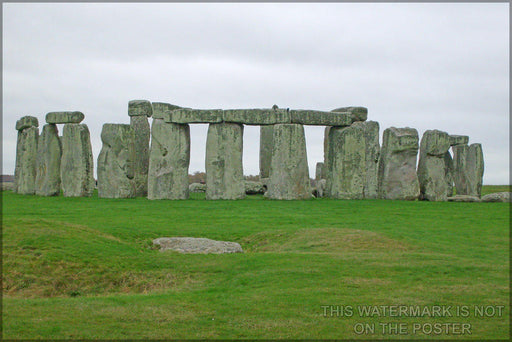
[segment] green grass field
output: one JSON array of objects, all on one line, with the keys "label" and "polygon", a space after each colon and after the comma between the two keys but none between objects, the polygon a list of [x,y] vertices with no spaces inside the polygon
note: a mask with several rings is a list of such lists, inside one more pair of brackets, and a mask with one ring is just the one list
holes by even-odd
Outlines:
[{"label": "green grass field", "polygon": [[[146,339],[197,338],[382,339],[509,339],[509,203],[489,203],[415,202],[372,200],[357,201],[320,199],[304,201],[271,201],[255,195],[240,201],[206,201],[197,193],[188,201],[149,201],[143,198],[120,200],[106,199],[23,196],[3,191],[3,339]],[[163,236],[191,236],[240,242],[246,253],[226,255],[185,255],[152,249],[151,240]],[[362,305],[404,305],[430,309],[443,305],[447,311],[440,317],[372,317],[358,313]],[[397,335],[386,329],[397,322],[408,328]],[[509,190],[508,186],[487,186],[483,193]],[[428,331],[434,323],[443,323],[448,331]],[[469,326],[471,334],[454,331],[456,324]],[[456,315],[464,310],[468,308],[468,316]],[[345,315],[335,315],[343,307]]]}]

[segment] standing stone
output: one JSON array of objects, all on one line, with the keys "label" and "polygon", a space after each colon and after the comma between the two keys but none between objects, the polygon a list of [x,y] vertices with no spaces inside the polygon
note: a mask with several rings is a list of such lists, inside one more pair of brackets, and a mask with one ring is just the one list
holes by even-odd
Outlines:
[{"label": "standing stone", "polygon": [[190,157],[190,129],[188,124],[183,124],[167,123],[160,119],[153,119],[151,134],[152,136],[149,162],[148,185],[148,199],[152,200],[161,199],[169,199],[173,200],[182,199],[187,199],[189,196],[189,182],[188,177]]},{"label": "standing stone", "polygon": [[361,125],[353,125],[345,128],[333,127],[329,130],[329,158],[327,163],[328,175],[326,179],[326,195],[331,198],[346,199],[363,199],[364,193],[364,187],[366,180],[366,148],[364,130]]},{"label": "standing stone", "polygon": [[278,124],[274,126],[272,157],[270,171],[270,178],[267,187],[268,189],[265,196],[272,199],[282,199],[286,200],[301,199],[308,199],[312,197],[311,193],[306,148],[304,129],[302,125],[298,124]]},{"label": "standing stone", "polygon": [[422,137],[420,145],[420,153],[417,173],[420,186],[420,198],[429,201],[446,201],[448,191],[447,187],[446,172],[445,155],[450,147],[450,139],[448,133],[437,130],[427,130]]},{"label": "standing stone", "polygon": [[323,175],[324,179],[327,179],[329,170],[327,168],[329,156],[329,132],[331,128],[330,126],[326,126],[324,132],[324,159],[323,163],[324,163],[323,171]]},{"label": "standing stone", "polygon": [[466,165],[467,167],[468,191],[468,195],[477,197],[481,198],[481,191],[483,179],[484,167],[483,153],[481,144],[471,144],[468,149]]},{"label": "standing stone", "polygon": [[354,125],[358,125],[362,127],[363,131],[365,147],[365,156],[366,172],[364,184],[364,198],[369,199],[374,199],[378,198],[378,162],[380,153],[379,136],[379,123],[374,121],[365,121],[363,122],[355,122]]},{"label": "standing stone", "polygon": [[414,200],[418,198],[420,193],[418,177],[416,171],[416,160],[418,152],[418,133],[416,129],[410,128],[398,128],[392,127],[385,130],[383,134],[383,141],[379,161],[378,185],[379,191],[379,198],[383,199],[410,200]]},{"label": "standing stone", "polygon": [[60,175],[60,169],[62,153],[62,147],[60,139],[58,135],[58,130],[56,124],[46,124],[43,128],[39,139],[36,166],[36,185],[35,194],[42,196],[54,196],[59,195],[61,186]]},{"label": "standing stone", "polygon": [[135,138],[134,149],[135,147],[134,173],[134,177],[136,188],[136,196],[141,197],[147,196],[148,182],[149,152],[150,134],[150,126],[147,118],[152,116],[152,106],[149,101],[141,100],[131,100],[129,104],[128,112],[130,117],[130,124],[134,130]]},{"label": "standing stone", "polygon": [[240,199],[245,197],[245,188],[243,176],[243,165],[242,161],[243,145],[243,125],[234,123],[213,123],[209,125],[207,137],[206,156],[206,194],[205,198],[213,200],[222,199]]},{"label": "standing stone", "polygon": [[269,178],[270,172],[270,167],[272,155],[273,137],[273,125],[264,126],[260,126],[260,152],[259,159],[260,175],[260,179]]},{"label": "standing stone", "polygon": [[135,156],[134,149],[134,133],[131,125],[121,124],[104,124],[101,133],[101,138],[103,145],[97,161],[98,193],[98,197],[103,198],[130,198],[135,197],[134,167],[134,160]]},{"label": "standing stone", "polygon": [[457,196],[458,195],[468,195],[469,193],[467,169],[467,165],[466,165],[469,146],[467,145],[452,145],[453,159],[453,177]]},{"label": "standing stone", "polygon": [[323,172],[324,167],[324,163],[323,162],[319,162],[316,164],[315,175],[315,180],[317,181],[321,179],[324,179]]},{"label": "standing stone", "polygon": [[63,135],[61,139],[62,144],[61,175],[61,183],[64,197],[76,197],[91,196],[95,186],[95,182],[93,174],[93,162],[92,149],[89,130],[86,124],[64,124]]},{"label": "standing stone", "polygon": [[444,156],[445,176],[446,184],[447,188],[447,197],[449,197],[453,196],[454,184],[454,168],[453,159],[449,151],[447,151]]},{"label": "standing stone", "polygon": [[37,118],[30,116],[25,116],[16,122],[16,129],[18,130],[16,156],[14,191],[20,194],[35,194],[36,163],[36,159],[38,146],[39,131]]}]

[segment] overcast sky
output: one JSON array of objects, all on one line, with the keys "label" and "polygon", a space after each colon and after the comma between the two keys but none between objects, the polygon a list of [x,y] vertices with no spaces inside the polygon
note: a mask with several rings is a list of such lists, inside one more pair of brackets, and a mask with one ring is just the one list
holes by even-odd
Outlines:
[{"label": "overcast sky", "polygon": [[[415,127],[421,134],[428,129],[439,129],[452,134],[470,135],[470,143],[482,143],[485,161],[484,184],[509,184],[509,3],[409,4],[291,3],[287,4],[259,3],[180,4],[176,3],[142,4],[74,4],[3,3],[3,174],[14,174],[16,140],[15,121],[25,115],[37,116],[41,128],[47,111],[81,110],[90,129],[95,162],[101,148],[100,134],[103,123],[130,123],[126,108],[130,99],[144,99],[196,108],[268,108],[275,104],[282,108],[330,110],[343,106],[366,106],[369,110],[368,119],[378,121],[382,132],[387,127]],[[244,126],[244,174],[258,174],[259,127]],[[190,172],[203,171],[207,125],[191,125],[191,159]],[[310,176],[314,177],[315,164],[323,159],[323,128],[308,126],[306,132]]]}]

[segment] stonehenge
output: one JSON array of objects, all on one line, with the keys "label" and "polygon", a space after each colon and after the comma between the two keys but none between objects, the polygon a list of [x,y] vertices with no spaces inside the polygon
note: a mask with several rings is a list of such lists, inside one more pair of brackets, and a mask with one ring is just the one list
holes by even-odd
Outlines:
[{"label": "stonehenge", "polygon": [[36,195],[45,196],[54,196],[59,195],[61,186],[60,175],[60,169],[62,153],[62,145],[58,134],[58,130],[56,124],[46,124],[43,127],[39,140],[38,145],[36,165],[36,170],[35,191]]},{"label": "stonehenge", "polygon": [[101,133],[101,140],[103,145],[97,160],[98,197],[107,198],[130,198],[136,196],[136,185],[134,177],[135,155],[135,147],[134,149],[135,138],[134,131],[131,125],[121,124],[104,124]]},{"label": "stonehenge", "polygon": [[60,171],[62,191],[65,197],[76,197],[91,196],[95,187],[95,181],[93,175],[93,164],[92,148],[90,140],[90,134],[87,125],[75,123],[68,123],[64,125],[62,140],[62,154]]},{"label": "stonehenge", "polygon": [[[146,197],[150,200],[181,200],[189,198],[189,192],[203,191],[207,200],[235,200],[244,198],[248,194],[264,193],[265,198],[275,200],[300,200],[321,197],[350,200],[364,199],[452,201],[480,198],[484,168],[482,145],[475,142],[469,146],[469,137],[464,135],[452,135],[439,130],[426,130],[420,140],[416,129],[391,127],[383,130],[382,147],[379,143],[379,122],[368,120],[368,110],[364,107],[342,107],[329,111],[281,108],[275,105],[271,108],[239,109],[193,109],[162,102],[152,102],[145,100],[133,100],[128,103],[129,124],[104,124],[101,133],[102,147],[97,159],[97,188],[99,198],[123,198]],[[37,117],[25,116],[16,121],[17,141],[14,191],[18,193],[51,196],[83,197],[92,195],[95,188],[94,167],[89,129],[83,122],[85,115],[78,111],[47,112],[40,136]],[[189,184],[190,144],[190,124],[208,124],[205,160],[205,184]],[[259,182],[245,180],[243,173],[243,143],[244,125],[260,125],[259,168]],[[313,188],[309,172],[304,125],[325,126],[323,161],[317,162]],[[63,135],[59,136],[58,124],[63,124]]]},{"label": "stonehenge", "polygon": [[[188,171],[190,158],[190,132],[189,125],[185,124],[168,123],[161,119],[157,119],[153,118],[151,133],[151,147],[149,159],[148,180],[148,199],[154,200],[161,199],[187,199],[189,195]],[[165,106],[160,107],[157,115],[160,116],[160,110],[165,110]]]},{"label": "stonehenge", "polygon": [[16,193],[23,194],[35,194],[36,168],[36,164],[39,134],[38,123],[37,118],[30,116],[25,116],[16,122],[16,130],[18,131],[17,140],[15,171],[15,178],[14,187]]},{"label": "stonehenge", "polygon": [[206,159],[205,163],[206,169],[206,193],[205,198],[211,200],[220,199],[231,200],[245,198],[245,186],[243,176],[242,154],[243,150],[243,124],[229,123],[225,123],[211,123],[208,129],[206,149]]},{"label": "stonehenge", "polygon": [[383,140],[379,159],[378,176],[378,195],[380,199],[405,200],[414,200],[418,198],[420,194],[420,190],[418,178],[416,171],[416,160],[418,152],[418,133],[416,129],[410,128],[399,128],[391,127],[383,131]]},{"label": "stonehenge", "polygon": [[273,145],[269,179],[265,196],[271,199],[283,199],[287,200],[298,199],[306,199],[311,198],[311,194],[309,172],[307,161],[306,146],[304,127],[299,124],[275,124],[273,132]]}]

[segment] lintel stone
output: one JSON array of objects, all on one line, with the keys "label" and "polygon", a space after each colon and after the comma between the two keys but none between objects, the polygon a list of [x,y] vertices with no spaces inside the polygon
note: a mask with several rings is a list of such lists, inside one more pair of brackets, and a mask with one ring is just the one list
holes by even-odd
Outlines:
[{"label": "lintel stone", "polygon": [[225,122],[235,123],[239,123],[247,125],[270,125],[284,123],[290,123],[290,112],[286,109],[281,109],[234,109],[224,110],[224,116],[223,118]]},{"label": "lintel stone", "polygon": [[171,111],[176,109],[180,109],[181,107],[172,104],[160,102],[152,102],[153,112],[153,116],[152,114],[153,119],[163,119],[167,117],[170,117],[171,113]]},{"label": "lintel stone", "polygon": [[350,113],[352,118],[352,122],[361,121],[366,121],[367,119],[368,113],[368,109],[365,107],[358,107],[352,106],[350,107],[343,107],[332,110],[331,112],[346,112]]},{"label": "lintel stone", "polygon": [[64,111],[60,112],[51,112],[46,114],[46,122],[50,124],[58,124],[75,123],[79,123],[84,120],[85,117],[83,113],[78,111]]},{"label": "lintel stone", "polygon": [[151,102],[150,102],[146,100],[130,100],[128,106],[128,115],[131,116],[144,116],[151,117],[153,111],[152,107]]},{"label": "lintel stone", "polygon": [[449,135],[450,146],[463,145],[467,145],[469,141],[469,137],[468,136],[460,135]]},{"label": "lintel stone", "polygon": [[163,118],[165,122],[172,123],[184,124],[193,123],[219,123],[223,121],[223,113],[222,109],[194,109],[182,108],[173,110],[169,113],[165,114],[164,118]]},{"label": "lintel stone", "polygon": [[32,127],[38,127],[38,120],[36,117],[30,116],[25,116],[16,121],[16,130],[20,131],[27,128]]},{"label": "lintel stone", "polygon": [[311,125],[336,126],[349,126],[353,122],[352,117],[352,113],[348,112],[330,112],[311,110],[290,110],[291,122],[296,124]]}]

